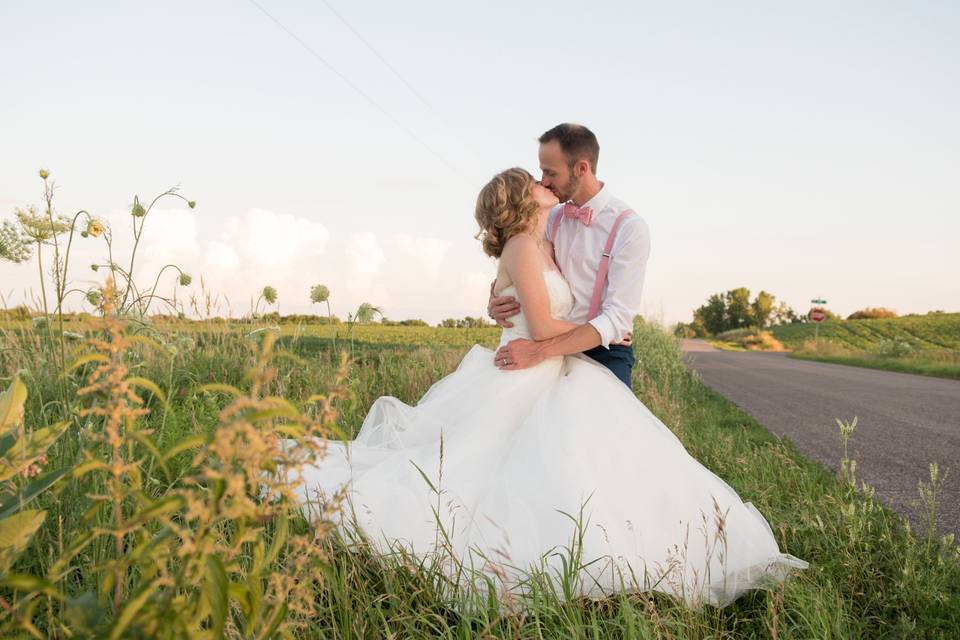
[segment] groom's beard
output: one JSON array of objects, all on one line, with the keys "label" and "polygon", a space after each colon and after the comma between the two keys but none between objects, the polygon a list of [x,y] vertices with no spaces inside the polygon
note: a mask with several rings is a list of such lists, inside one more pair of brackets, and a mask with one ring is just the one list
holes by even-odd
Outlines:
[{"label": "groom's beard", "polygon": [[556,194],[561,204],[570,200],[579,187],[579,178],[571,175],[568,185],[563,191],[558,191]]}]

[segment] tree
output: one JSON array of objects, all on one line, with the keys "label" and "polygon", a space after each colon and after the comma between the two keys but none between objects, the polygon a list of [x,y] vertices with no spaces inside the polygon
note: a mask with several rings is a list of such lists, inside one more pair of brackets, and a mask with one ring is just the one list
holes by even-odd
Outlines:
[{"label": "tree", "polygon": [[744,287],[728,290],[725,295],[727,323],[724,330],[746,327],[750,325],[751,319],[750,290]]},{"label": "tree", "polygon": [[765,328],[768,324],[774,309],[775,296],[765,291],[761,290],[757,295],[751,305],[751,313],[753,321],[760,329]]},{"label": "tree", "polygon": [[864,309],[856,311],[847,317],[848,320],[870,319],[889,318],[894,318],[898,317],[896,312],[890,309],[882,307],[873,308],[869,307]]},{"label": "tree", "polygon": [[785,301],[781,301],[774,307],[770,321],[770,325],[781,325],[802,322],[802,320],[790,306]]},{"label": "tree", "polygon": [[725,298],[720,294],[712,294],[706,304],[698,308],[694,313],[694,325],[702,326],[708,334],[714,334],[722,332],[726,329],[726,318],[727,314]]}]

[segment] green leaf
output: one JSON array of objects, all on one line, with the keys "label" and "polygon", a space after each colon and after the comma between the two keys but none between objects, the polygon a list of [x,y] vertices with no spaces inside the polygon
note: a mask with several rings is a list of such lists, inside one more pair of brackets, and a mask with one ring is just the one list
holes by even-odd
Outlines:
[{"label": "green leaf", "polygon": [[158,578],[145,584],[141,587],[133,598],[128,601],[119,614],[114,624],[109,637],[113,640],[124,637],[125,632],[137,614],[143,607],[157,589],[156,586],[160,579]]},{"label": "green leaf", "polygon": [[278,406],[251,413],[247,418],[249,421],[254,422],[280,417],[291,418],[295,418],[299,417],[299,413],[295,407]]},{"label": "green leaf", "polygon": [[95,592],[85,592],[77,596],[68,599],[65,607],[64,616],[71,631],[83,633],[92,637],[105,619],[106,613],[98,601]]},{"label": "green leaf", "polygon": [[10,574],[2,579],[2,585],[10,589],[14,589],[29,593],[42,593],[59,600],[63,600],[63,596],[59,593],[54,585],[50,581],[28,574]]},{"label": "green leaf", "polygon": [[128,435],[147,449],[150,453],[158,462],[166,478],[170,479],[170,472],[166,465],[163,457],[159,450],[154,443],[146,433],[139,431],[134,431],[130,430]]},{"label": "green leaf", "polygon": [[228,611],[228,599],[229,587],[226,572],[221,559],[216,555],[207,556],[207,577],[205,581],[205,596],[211,611],[211,630],[213,639],[222,637]]},{"label": "green leaf", "polygon": [[247,588],[244,585],[230,582],[228,588],[229,597],[239,604],[243,613],[244,617],[249,617],[251,614],[248,592]]},{"label": "green leaf", "polygon": [[141,377],[129,377],[126,382],[132,386],[145,388],[158,397],[159,397],[162,402],[166,402],[166,396],[159,386],[151,380]]},{"label": "green leaf", "polygon": [[27,389],[18,376],[14,378],[7,390],[0,394],[0,428],[4,431],[11,429],[16,425],[22,422],[23,418],[23,406],[27,396]]},{"label": "green leaf", "polygon": [[109,470],[109,465],[102,461],[98,460],[90,460],[80,464],[75,467],[72,472],[72,477],[77,480],[87,473],[96,470]]},{"label": "green leaf", "polygon": [[45,515],[45,511],[25,510],[0,521],[0,575],[5,576],[19,555],[27,546],[35,533],[43,523]]},{"label": "green leaf", "polygon": [[289,517],[287,513],[283,513],[278,519],[277,525],[273,539],[264,559],[266,567],[270,565],[279,557],[280,552],[288,537],[289,525]]},{"label": "green leaf", "polygon": [[423,470],[415,463],[411,459],[411,463],[417,470],[428,485],[433,493],[438,493],[437,489],[429,478]]},{"label": "green leaf", "polygon": [[16,431],[12,431],[0,437],[0,457],[3,457],[10,449],[16,441]]},{"label": "green leaf", "polygon": [[174,495],[161,498],[152,502],[146,508],[135,514],[135,516],[128,521],[127,526],[134,526],[146,523],[159,517],[176,511],[182,507],[184,502],[182,497]]},{"label": "green leaf", "polygon": [[283,602],[277,611],[270,626],[262,637],[268,638],[272,637],[286,616],[287,606],[285,602]]},{"label": "green leaf", "polygon": [[31,464],[41,455],[65,432],[69,425],[69,421],[65,421],[35,430],[31,433],[25,433],[21,435],[11,449],[13,454],[0,457],[0,482],[8,480],[22,471]]},{"label": "green leaf", "polygon": [[61,470],[52,471],[40,476],[35,479],[18,493],[5,498],[0,503],[0,519],[6,518],[16,512],[24,505],[38,495],[51,486],[58,480],[69,472],[69,469],[59,469]]},{"label": "green leaf", "polygon": [[195,435],[181,441],[165,452],[160,459],[162,463],[165,463],[177,455],[188,450],[193,449],[206,444],[209,440],[208,435]]}]

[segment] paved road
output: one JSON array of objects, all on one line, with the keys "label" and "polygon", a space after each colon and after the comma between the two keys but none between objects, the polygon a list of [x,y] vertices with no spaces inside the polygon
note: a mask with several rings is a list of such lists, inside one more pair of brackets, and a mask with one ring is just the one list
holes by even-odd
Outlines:
[{"label": "paved road", "polygon": [[916,521],[917,480],[929,480],[928,463],[937,461],[942,475],[948,469],[939,520],[941,532],[954,532],[960,540],[960,381],[791,359],[777,353],[723,352],[701,341],[686,340],[683,348],[688,363],[701,374],[703,381],[765,425],[772,433],[791,439],[804,454],[836,471],[842,455],[835,418],[848,419],[858,416],[858,425],[850,441],[851,457],[857,460],[857,476],[875,488],[878,496],[889,505]]}]

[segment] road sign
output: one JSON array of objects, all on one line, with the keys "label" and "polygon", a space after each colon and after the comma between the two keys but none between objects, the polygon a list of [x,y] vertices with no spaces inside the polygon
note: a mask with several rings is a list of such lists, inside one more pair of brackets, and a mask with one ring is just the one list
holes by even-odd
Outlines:
[{"label": "road sign", "polygon": [[809,317],[813,322],[820,323],[826,319],[826,315],[823,310],[815,309],[810,311]]}]

